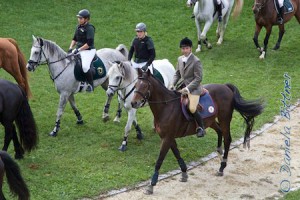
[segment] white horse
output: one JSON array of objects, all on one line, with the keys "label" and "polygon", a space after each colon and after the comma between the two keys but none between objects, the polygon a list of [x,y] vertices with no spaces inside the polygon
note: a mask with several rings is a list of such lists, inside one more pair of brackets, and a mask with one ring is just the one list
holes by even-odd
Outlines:
[{"label": "white horse", "polygon": [[[214,0],[187,0],[186,4],[190,7],[191,5],[195,5],[193,10],[195,17],[195,22],[197,30],[198,44],[198,48],[197,46],[196,52],[200,52],[202,43],[207,46],[208,49],[212,48],[211,44],[208,40],[206,36],[207,33],[213,23],[214,20],[217,20],[218,16],[215,9]],[[218,40],[217,44],[220,45],[222,44],[226,27],[227,26],[231,11],[235,0],[222,0],[222,14],[223,18],[222,22],[218,22],[218,26],[216,32],[216,34],[218,38]],[[240,14],[243,6],[243,0],[236,0],[235,8],[234,9],[233,16],[236,17]],[[202,31],[201,26],[204,21],[204,27]]]},{"label": "white horse", "polygon": [[[54,82],[56,89],[60,95],[59,105],[56,116],[56,120],[54,129],[50,132],[49,136],[56,136],[60,128],[60,120],[63,113],[68,100],[77,118],[77,124],[82,124],[83,122],[82,117],[77,107],[76,107],[74,95],[76,93],[81,89],[81,82],[76,80],[74,73],[75,60],[73,55],[68,55],[65,51],[52,41],[41,38],[37,38],[33,36],[33,42],[31,50],[30,60],[28,61],[27,68],[29,71],[33,71],[41,64],[47,64],[51,78]],[[110,62],[122,60],[123,61],[127,60],[128,51],[126,47],[121,44],[115,49],[105,48],[97,51],[97,55],[102,61],[106,69],[106,73],[108,71],[110,66]],[[94,81],[94,87],[101,85],[104,90],[106,90],[108,85],[107,75]],[[105,110],[103,111],[108,113],[109,105],[111,101],[112,97],[109,97],[106,102]]]},{"label": "white horse", "polygon": [[[133,123],[137,133],[137,137],[140,141],[143,137],[143,135],[139,126],[137,122],[136,115],[136,109],[131,107],[131,101],[133,97],[135,88],[135,83],[137,82],[138,76],[137,70],[133,68],[130,61],[124,62],[117,62],[112,65],[108,72],[108,76],[109,82],[108,88],[106,92],[108,96],[112,97],[117,91],[118,95],[118,99],[120,104],[125,108],[128,113],[128,117],[127,122],[125,129],[124,138],[120,147],[119,148],[120,151],[125,151],[127,147],[128,137],[132,125]],[[165,85],[168,89],[171,86],[175,72],[174,66],[166,59],[161,60],[153,60],[152,66],[158,71],[159,71],[162,76]],[[119,122],[118,115],[113,121]],[[153,69],[150,65],[149,69],[153,74]]]}]

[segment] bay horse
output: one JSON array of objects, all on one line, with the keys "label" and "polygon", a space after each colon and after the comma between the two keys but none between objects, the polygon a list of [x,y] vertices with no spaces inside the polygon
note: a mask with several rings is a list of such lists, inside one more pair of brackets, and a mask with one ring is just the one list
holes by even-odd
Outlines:
[{"label": "bay horse", "polygon": [[1,67],[13,76],[17,83],[23,88],[27,95],[27,97],[31,97],[31,93],[28,81],[28,79],[26,67],[26,60],[17,43],[14,39],[10,38],[0,38],[0,69]]},{"label": "bay horse", "polygon": [[[195,52],[201,52],[202,41],[207,48],[211,49],[212,47],[211,43],[207,39],[206,35],[212,25],[214,21],[216,21],[218,17],[215,10],[214,0],[187,0],[186,4],[190,7],[190,6],[195,5],[193,10],[195,18],[195,22],[197,30],[198,46]],[[236,1],[233,13],[233,16],[236,17],[241,13],[243,6],[243,0],[226,0],[222,0],[222,14],[223,18],[222,22],[218,22],[218,26],[216,32],[218,38],[217,45],[221,45],[224,39],[224,35],[234,3]],[[204,23],[203,30],[201,27],[202,23]]]},{"label": "bay horse", "polygon": [[[139,140],[143,139],[143,134],[140,127],[137,122],[136,115],[137,110],[131,106],[131,100],[132,100],[138,75],[137,70],[133,68],[130,61],[126,61],[122,62],[115,62],[111,67],[108,72],[108,76],[109,82],[108,88],[106,92],[108,96],[113,96],[117,92],[118,96],[118,100],[121,105],[125,108],[128,114],[127,124],[126,122],[124,137],[121,145],[119,148],[120,151],[125,151],[127,148],[129,132],[130,132],[132,124],[133,124],[136,130],[137,136]],[[149,68],[153,74],[153,70],[152,66],[161,74],[165,87],[170,87],[173,81],[173,77],[175,73],[174,67],[166,58],[161,60],[154,60],[152,64]],[[120,121],[118,114],[114,120],[116,122]]]},{"label": "bay horse", "polygon": [[18,196],[18,200],[29,200],[30,198],[30,193],[28,188],[21,174],[20,168],[19,167],[17,163],[12,159],[8,153],[4,151],[0,151],[0,198],[1,200],[5,200],[5,197],[2,190],[4,176],[5,176],[6,173],[7,182],[9,186],[10,190],[14,196]]},{"label": "bay horse", "polygon": [[[37,128],[35,122],[26,94],[22,88],[18,85],[6,80],[0,79],[0,121],[3,126],[5,131],[4,144],[2,150],[7,151],[9,145],[11,140],[13,140],[16,159],[22,159],[25,151],[29,152],[37,147],[38,139]],[[15,122],[18,128],[19,133],[20,143],[17,135],[16,128],[14,122]]]},{"label": "bay horse", "polygon": [[[278,24],[277,19],[277,13],[275,7],[274,0],[255,0],[254,5],[252,9],[253,10],[256,24],[256,26],[253,40],[256,47],[259,50],[260,54],[259,58],[264,59],[266,55],[269,38],[271,34],[273,25],[278,25],[279,29],[279,34],[278,39],[275,46],[274,46],[273,50],[278,50],[280,47],[281,41],[285,32],[285,29],[284,24],[291,20],[291,19],[294,15],[299,23],[300,23],[300,0],[290,0],[290,1],[294,8],[294,10],[288,13],[285,13],[284,18],[284,22],[283,24]],[[258,37],[263,26],[266,30],[266,34],[264,40],[264,45],[265,46],[261,47],[258,42]]]},{"label": "bay horse", "polygon": [[[194,120],[188,121],[185,117],[181,109],[181,94],[178,92],[169,90],[152,76],[149,72],[143,72],[139,71],[139,75],[134,96],[132,100],[132,107],[137,108],[144,104],[145,101],[147,101],[154,116],[154,121],[156,129],[161,139],[160,153],[155,165],[155,170],[151,182],[146,191],[147,194],[153,194],[153,188],[156,184],[158,180],[159,172],[161,166],[169,149],[171,149],[181,169],[182,173],[181,181],[186,182],[188,178],[187,171],[187,167],[179,152],[176,142],[176,138],[184,137],[190,135],[195,134],[197,126]],[[250,147],[250,133],[254,124],[254,118],[262,113],[264,107],[260,99],[254,100],[246,100],[241,96],[237,87],[231,84],[210,84],[203,87],[208,90],[215,104],[215,114],[210,117],[204,119],[204,123],[206,128],[210,127],[215,130],[218,136],[217,151],[220,156],[223,154],[220,167],[217,175],[222,176],[227,163],[227,159],[231,141],[230,127],[233,111],[235,109],[241,114],[245,121],[247,126],[244,137],[244,147]],[[222,136],[224,139],[224,155],[222,149]]]},{"label": "bay horse", "polygon": [[[56,89],[60,96],[58,109],[57,110],[55,125],[53,129],[48,135],[55,137],[60,129],[60,120],[64,111],[67,102],[69,102],[76,116],[77,120],[77,124],[83,124],[83,120],[79,110],[76,105],[74,96],[80,89],[81,82],[76,79],[74,74],[74,70],[76,63],[74,55],[69,55],[60,47],[55,43],[49,40],[38,37],[33,36],[33,43],[31,49],[31,54],[27,66],[28,71],[34,71],[39,65],[43,64],[47,64],[49,69],[50,77],[54,82]],[[119,61],[125,61],[129,59],[127,57],[128,51],[124,44],[120,44],[116,49],[106,48],[101,49],[96,52],[98,57],[101,59],[105,67],[104,71],[108,71],[110,67],[110,62]],[[107,74],[101,78],[94,80],[94,87],[101,85],[104,90],[108,89],[107,88],[108,84]],[[104,109],[102,117],[104,121],[108,119],[108,115],[109,107],[112,97],[108,97]]]}]

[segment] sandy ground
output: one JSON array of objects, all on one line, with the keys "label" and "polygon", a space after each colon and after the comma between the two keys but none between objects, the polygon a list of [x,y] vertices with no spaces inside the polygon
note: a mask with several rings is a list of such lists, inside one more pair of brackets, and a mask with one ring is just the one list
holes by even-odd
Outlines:
[{"label": "sandy ground", "polygon": [[[170,173],[171,175],[166,175],[154,188],[154,195],[148,195],[144,194],[147,183],[141,183],[134,188],[117,191],[113,191],[93,199],[120,200],[128,199],[137,200],[186,199],[190,200],[195,199],[216,199],[220,200],[235,199],[278,199],[282,194],[281,190],[287,188],[292,190],[300,187],[300,158],[299,154],[300,150],[300,106],[298,103],[290,113],[292,118],[289,120],[278,116],[272,124],[267,124],[252,135],[250,150],[244,150],[243,145],[239,145],[240,141],[232,145],[233,149],[229,153],[227,166],[223,177],[219,177],[215,176],[220,164],[220,160],[215,153],[211,154],[206,162],[201,161],[191,164],[188,171],[189,179],[184,183],[179,181],[181,175],[176,171]],[[291,177],[288,171],[290,169]]]}]

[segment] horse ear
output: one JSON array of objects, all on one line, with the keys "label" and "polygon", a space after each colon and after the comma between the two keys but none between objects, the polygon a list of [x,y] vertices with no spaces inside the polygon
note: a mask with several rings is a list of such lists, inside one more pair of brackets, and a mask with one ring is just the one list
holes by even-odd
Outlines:
[{"label": "horse ear", "polygon": [[36,39],[36,38],[33,34],[32,37],[34,42]]}]

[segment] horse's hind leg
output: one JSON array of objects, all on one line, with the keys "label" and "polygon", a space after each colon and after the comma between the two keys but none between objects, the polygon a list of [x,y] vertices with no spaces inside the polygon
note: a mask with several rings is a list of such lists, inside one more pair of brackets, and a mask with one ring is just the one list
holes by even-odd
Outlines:
[{"label": "horse's hind leg", "polygon": [[230,132],[230,121],[227,120],[232,118],[231,117],[229,118],[227,117],[222,123],[220,119],[220,125],[222,132],[224,140],[224,153],[223,158],[221,162],[221,165],[217,174],[219,176],[223,176],[224,172],[223,172],[227,165],[227,160],[230,147],[231,142],[232,140]]},{"label": "horse's hind leg", "polygon": [[115,117],[113,121],[116,123],[120,123],[121,113],[122,115],[122,109],[121,104],[122,103],[118,102],[118,109]]},{"label": "horse's hind leg", "polygon": [[13,126],[13,138],[12,136],[15,152],[15,159],[22,159],[24,158],[23,154],[24,156],[24,151],[22,147],[19,142],[15,126]]},{"label": "horse's hind leg", "polygon": [[284,24],[280,25],[279,26],[279,36],[276,44],[273,49],[274,50],[278,50],[280,47],[281,41],[285,32],[284,25]]},{"label": "horse's hind leg", "polygon": [[[109,110],[111,101],[113,97],[114,96],[108,96],[107,94],[107,99],[103,110],[102,117],[103,122],[107,122],[109,119]],[[103,84],[100,86],[106,91],[108,88],[109,79],[107,78]]]},{"label": "horse's hind leg", "polygon": [[211,126],[211,128],[215,130],[217,134],[218,138],[217,143],[217,148],[216,150],[220,159],[221,159],[223,154],[222,143],[222,133],[219,123],[218,123],[215,121]]},{"label": "horse's hind leg", "polygon": [[187,169],[187,167],[185,163],[180,154],[179,149],[178,151],[176,140],[174,139],[173,143],[171,145],[171,149],[174,155],[175,156],[180,167],[182,172],[182,176],[180,180],[182,182],[187,182],[188,178]]}]

